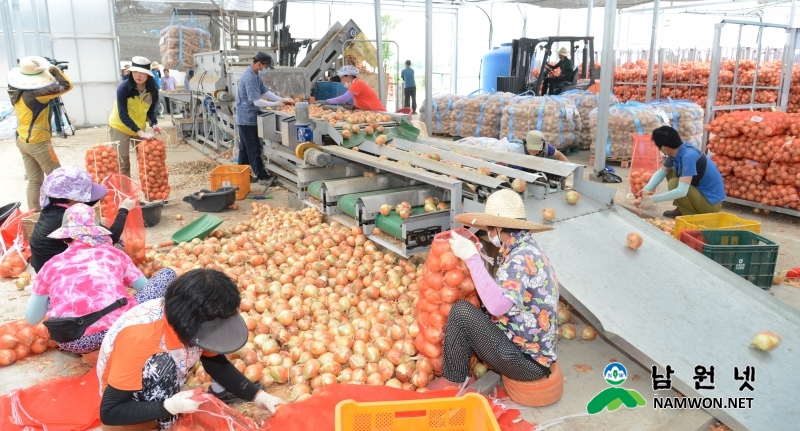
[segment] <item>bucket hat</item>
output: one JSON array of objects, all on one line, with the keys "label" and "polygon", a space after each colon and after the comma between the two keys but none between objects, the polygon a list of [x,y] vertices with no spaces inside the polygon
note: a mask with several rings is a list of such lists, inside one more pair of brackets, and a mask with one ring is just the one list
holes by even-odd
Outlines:
[{"label": "bucket hat", "polygon": [[78,239],[82,241],[93,245],[108,242],[106,238],[112,233],[98,223],[94,209],[85,204],[79,203],[68,208],[65,212],[62,221],[62,227],[52,232],[48,237],[55,239],[65,239],[69,238]]},{"label": "bucket hat", "polygon": [[537,130],[532,130],[527,133],[526,138],[526,148],[530,151],[534,152],[538,152],[542,150],[544,146],[544,136],[542,132]]},{"label": "bucket hat", "polygon": [[69,199],[78,202],[90,202],[98,200],[104,197],[107,193],[107,188],[99,184],[93,183],[90,174],[84,170],[71,166],[65,166],[57,169],[50,173],[45,179],[40,189],[40,205],[43,208],[50,204],[49,198]]},{"label": "bucket hat", "polygon": [[456,216],[455,221],[464,225],[484,230],[490,227],[499,227],[503,228],[529,231],[535,233],[553,230],[552,227],[533,222],[527,221],[526,216],[526,212],[523,201],[519,194],[509,189],[503,189],[493,193],[487,198],[484,213],[463,213]]}]

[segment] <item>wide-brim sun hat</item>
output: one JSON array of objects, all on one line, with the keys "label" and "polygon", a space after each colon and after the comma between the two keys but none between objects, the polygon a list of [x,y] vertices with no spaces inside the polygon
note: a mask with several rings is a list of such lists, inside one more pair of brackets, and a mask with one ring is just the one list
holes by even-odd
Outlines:
[{"label": "wide-brim sun hat", "polygon": [[352,76],[356,77],[360,74],[359,73],[358,69],[353,66],[347,65],[342,67],[337,71],[337,75],[340,77],[347,76]]},{"label": "wide-brim sun hat", "polygon": [[544,136],[542,132],[537,130],[532,130],[527,133],[526,138],[526,148],[530,151],[537,152],[542,150],[544,146]]},{"label": "wide-brim sun hat", "polygon": [[67,199],[78,202],[92,202],[103,198],[108,192],[107,187],[92,182],[90,174],[84,170],[71,166],[63,166],[50,173],[44,180],[40,189],[40,206],[43,208],[50,204],[50,198]]},{"label": "wide-brim sun hat", "polygon": [[202,323],[198,331],[192,338],[191,343],[207,351],[219,354],[228,354],[236,351],[240,349],[247,343],[248,337],[248,331],[247,326],[242,316],[238,313],[228,318],[219,318]]},{"label": "wide-brim sun hat", "polygon": [[[49,69],[50,65],[48,61],[41,57],[31,57],[20,58],[19,66],[9,71],[7,78],[8,85],[15,88],[23,90],[39,89],[50,85],[56,82],[56,79],[50,74]],[[37,61],[45,66],[40,67]]]},{"label": "wide-brim sun hat", "polygon": [[161,67],[161,65],[156,61],[152,61],[150,65],[150,70],[157,69]]},{"label": "wide-brim sun hat", "polygon": [[565,56],[569,55],[568,54],[568,51],[566,47],[561,47],[558,52],[558,55]]},{"label": "wide-brim sun hat", "polygon": [[151,64],[150,60],[145,57],[140,56],[136,56],[132,58],[131,66],[128,70],[131,72],[140,72],[145,73],[152,77],[154,76],[151,70]]},{"label": "wide-brim sun hat", "polygon": [[82,203],[78,203],[68,208],[65,212],[62,221],[62,227],[54,231],[48,235],[49,238],[58,239],[76,238],[85,236],[96,237],[107,236],[111,234],[109,230],[102,226],[98,223],[94,209]]},{"label": "wide-brim sun hat", "polygon": [[526,220],[526,212],[523,201],[519,194],[509,189],[503,189],[493,193],[487,198],[484,213],[463,213],[456,216],[455,221],[467,226],[487,231],[489,227],[497,227],[518,230],[523,230],[535,233],[553,230],[555,228]]}]

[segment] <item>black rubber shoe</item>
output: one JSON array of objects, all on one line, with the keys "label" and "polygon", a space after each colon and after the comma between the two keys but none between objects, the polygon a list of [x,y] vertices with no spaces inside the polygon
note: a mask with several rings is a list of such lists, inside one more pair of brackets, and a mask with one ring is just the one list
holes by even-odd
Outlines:
[{"label": "black rubber shoe", "polygon": [[[217,398],[227,404],[242,402],[248,402],[248,400],[244,400],[240,398],[234,393],[229,391],[215,392],[212,387],[209,387],[207,393],[214,395]],[[259,389],[259,390],[263,390],[263,385],[259,383],[255,384]]]},{"label": "black rubber shoe", "polygon": [[674,208],[676,209],[665,211],[663,214],[664,217],[673,218],[677,217],[682,215],[681,211],[678,208]]}]

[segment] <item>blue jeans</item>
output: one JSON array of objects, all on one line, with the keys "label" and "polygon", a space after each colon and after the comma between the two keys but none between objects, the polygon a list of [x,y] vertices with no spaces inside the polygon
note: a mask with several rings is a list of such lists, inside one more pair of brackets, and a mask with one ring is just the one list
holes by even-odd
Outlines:
[{"label": "blue jeans", "polygon": [[258,130],[256,125],[237,125],[239,136],[239,146],[238,165],[249,165],[253,174],[260,180],[268,179],[270,176],[269,172],[265,168],[262,156],[262,149],[260,141],[258,137]]}]

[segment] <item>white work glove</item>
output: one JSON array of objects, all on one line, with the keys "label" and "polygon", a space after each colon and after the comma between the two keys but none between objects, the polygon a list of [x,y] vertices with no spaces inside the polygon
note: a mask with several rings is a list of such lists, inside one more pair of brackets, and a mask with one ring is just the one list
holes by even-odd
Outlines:
[{"label": "white work glove", "polygon": [[275,396],[269,394],[263,391],[259,391],[254,401],[257,406],[262,409],[266,409],[270,411],[270,413],[274,414],[277,406],[286,404],[285,401]]},{"label": "white work glove", "polygon": [[154,136],[150,133],[146,132],[143,130],[139,130],[136,135],[143,139],[152,139],[153,137]]},{"label": "white work glove", "polygon": [[119,208],[121,209],[125,209],[129,211],[131,211],[135,206],[137,202],[135,199],[132,199],[128,198],[126,199],[120,203]]},{"label": "white work glove", "polygon": [[51,64],[44,58],[39,56],[34,56],[31,60],[39,66],[34,70],[38,72],[45,71],[49,71],[51,67],[56,67]]},{"label": "white work glove", "polygon": [[155,134],[162,134],[162,129],[159,125],[155,125],[154,127],[153,125],[153,130]]},{"label": "white work glove", "polygon": [[476,245],[471,241],[456,233],[453,233],[449,242],[453,252],[459,259],[465,260],[473,256],[479,254]]},{"label": "white work glove", "polygon": [[170,414],[174,415],[190,413],[196,412],[203,401],[197,401],[190,399],[202,393],[195,389],[180,392],[162,402],[164,407]]},{"label": "white work glove", "polygon": [[643,210],[647,210],[655,208],[656,204],[651,194],[643,194],[641,198],[636,201],[635,205],[639,208]]}]

